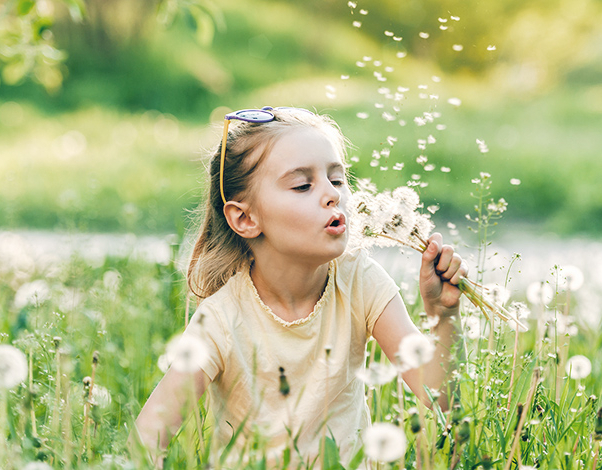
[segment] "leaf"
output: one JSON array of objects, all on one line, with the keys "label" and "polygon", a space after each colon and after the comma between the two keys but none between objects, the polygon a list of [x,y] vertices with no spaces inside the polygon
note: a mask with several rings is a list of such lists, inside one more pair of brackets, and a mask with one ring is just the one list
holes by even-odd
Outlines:
[{"label": "leaf", "polygon": [[17,11],[19,16],[24,16],[28,14],[32,9],[35,5],[35,2],[32,0],[20,0],[17,6]]}]

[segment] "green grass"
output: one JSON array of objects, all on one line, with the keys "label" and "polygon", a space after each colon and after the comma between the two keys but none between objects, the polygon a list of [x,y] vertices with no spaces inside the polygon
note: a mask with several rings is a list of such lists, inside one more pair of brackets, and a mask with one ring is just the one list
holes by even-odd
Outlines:
[{"label": "green grass", "polygon": [[[156,363],[170,337],[184,326],[184,281],[173,263],[162,265],[129,258],[109,258],[101,265],[92,266],[77,256],[64,264],[47,267],[38,266],[26,274],[7,262],[1,271],[0,310],[0,343],[17,346],[31,361],[31,378],[6,393],[7,416],[0,424],[2,450],[0,464],[4,469],[23,468],[27,462],[44,461],[57,468],[147,468],[142,452],[129,452],[125,444],[134,418],[162,375]],[[578,332],[569,338],[548,325],[551,319],[583,308],[572,295],[568,306],[566,293],[559,289],[553,302],[545,308],[531,304],[530,331],[519,335],[514,383],[509,383],[513,362],[514,332],[504,325],[475,339],[465,338],[467,353],[449,387],[457,398],[456,409],[445,413],[427,411],[425,433],[420,444],[411,428],[411,408],[418,405],[412,393],[406,390],[400,398],[396,381],[366,388],[373,420],[393,423],[404,428],[409,444],[404,460],[407,468],[414,464],[421,446],[427,446],[419,468],[448,469],[472,469],[491,461],[492,468],[503,469],[516,438],[519,446],[514,455],[523,464],[545,469],[592,468],[598,441],[592,441],[602,378],[602,336],[599,330],[578,324]],[[210,446],[199,447],[194,422],[187,422],[169,447],[166,468],[196,468],[218,453],[207,453]],[[96,386],[106,387],[113,399],[108,406],[90,405],[87,439],[83,439],[85,401],[83,379],[94,374]],[[565,378],[564,365],[567,357],[583,353],[593,362],[593,374],[579,381]],[[45,279],[49,293],[41,303],[14,304],[20,287],[35,279]],[[249,468],[262,468],[264,439],[258,435],[248,436]],[[519,403],[526,406],[526,420],[520,435],[516,437]],[[379,349],[369,344],[368,364],[385,361]],[[337,463],[336,442],[328,443],[325,459]],[[422,307],[419,302],[407,306],[418,325]],[[535,370],[540,370],[541,382],[533,382]],[[466,304],[462,309],[463,318],[471,312]],[[398,468],[399,461],[380,468]],[[531,405],[526,402],[534,383]],[[207,429],[204,438],[210,440],[212,434]],[[92,365],[95,353],[99,359],[96,366]],[[536,312],[546,312],[547,320]]]}]

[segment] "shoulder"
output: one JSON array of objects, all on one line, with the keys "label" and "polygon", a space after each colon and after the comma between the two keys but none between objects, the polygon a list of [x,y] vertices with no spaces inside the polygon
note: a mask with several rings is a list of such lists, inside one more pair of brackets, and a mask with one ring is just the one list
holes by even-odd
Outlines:
[{"label": "shoulder", "polygon": [[366,249],[362,248],[355,248],[344,253],[334,260],[335,265],[336,281],[338,287],[344,289],[346,285],[347,288],[354,289],[361,286],[366,287],[370,287],[388,284],[395,284],[391,277],[381,265],[370,256]]}]

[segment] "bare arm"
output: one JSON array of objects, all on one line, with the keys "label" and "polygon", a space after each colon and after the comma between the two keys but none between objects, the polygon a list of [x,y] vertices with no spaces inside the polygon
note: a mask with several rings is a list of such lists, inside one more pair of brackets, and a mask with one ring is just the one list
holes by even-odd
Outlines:
[{"label": "bare arm", "polygon": [[[438,317],[438,324],[432,330],[437,339],[435,352],[431,361],[423,366],[424,373],[424,385],[441,393],[438,402],[442,409],[448,409],[448,402],[445,385],[453,368],[451,350],[458,339],[459,301],[460,293],[457,285],[460,276],[465,275],[467,270],[462,260],[450,246],[443,245],[439,234],[434,234],[429,240],[429,249],[423,254],[420,275],[420,289],[427,315]],[[373,335],[389,359],[394,362],[401,341],[406,335],[419,332],[409,316],[400,296],[396,295],[388,304],[374,326]],[[425,400],[418,368],[403,372],[403,379],[417,396],[421,397]]]},{"label": "bare arm", "polygon": [[130,443],[139,442],[147,449],[153,462],[159,469],[164,465],[162,455],[165,451],[172,437],[179,429],[184,419],[203,394],[210,381],[206,374],[201,370],[195,373],[183,373],[170,368],[154,390],[142,409],[135,422],[135,428],[130,437]]}]

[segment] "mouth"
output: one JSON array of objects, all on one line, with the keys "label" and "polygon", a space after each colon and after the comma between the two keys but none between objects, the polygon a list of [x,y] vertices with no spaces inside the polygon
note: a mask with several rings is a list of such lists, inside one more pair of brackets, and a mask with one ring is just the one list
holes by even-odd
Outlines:
[{"label": "mouth", "polygon": [[344,214],[340,214],[337,216],[332,216],[325,228],[328,233],[334,235],[340,235],[344,233],[346,229],[345,218]]}]

